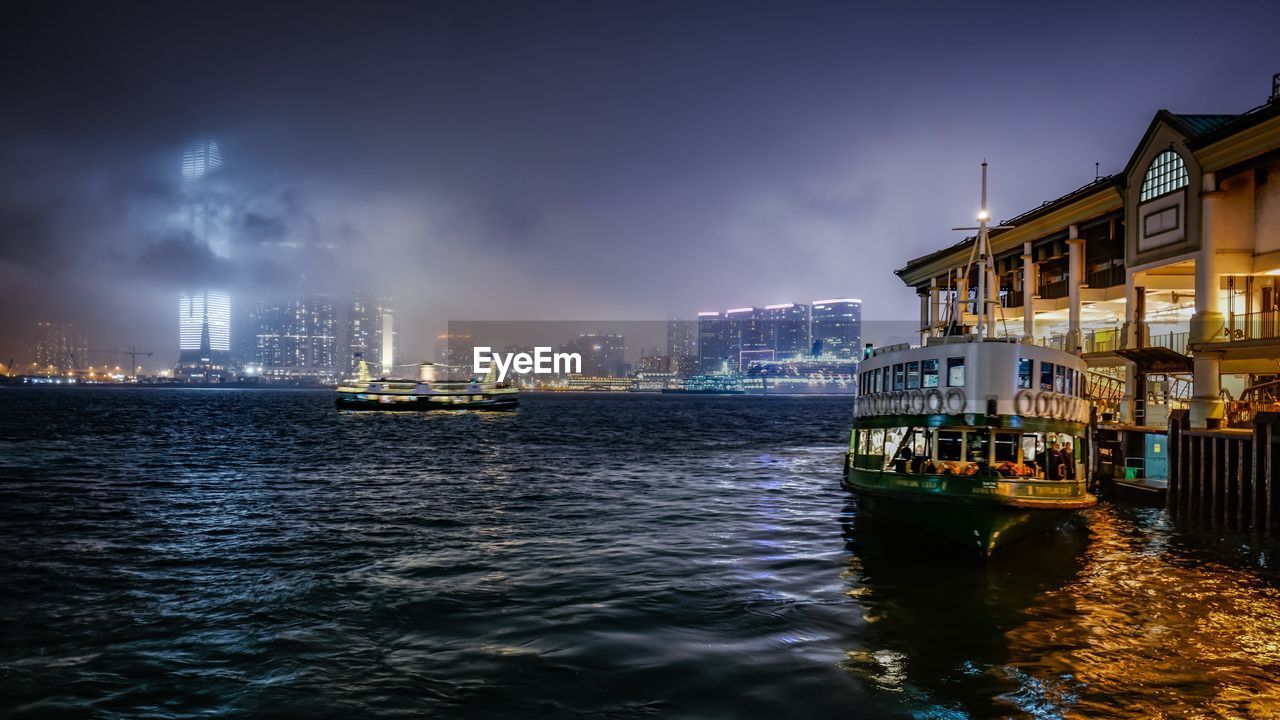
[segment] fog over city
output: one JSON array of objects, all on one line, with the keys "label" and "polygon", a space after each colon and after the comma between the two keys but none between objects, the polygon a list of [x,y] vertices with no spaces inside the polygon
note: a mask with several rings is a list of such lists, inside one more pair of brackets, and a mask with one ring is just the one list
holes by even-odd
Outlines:
[{"label": "fog over city", "polygon": [[[1152,18],[1117,4],[898,4],[870,19],[856,3],[483,3],[286,6],[269,4],[147,5],[51,3],[11,6],[0,34],[4,106],[0,116],[0,361],[30,356],[37,321],[71,322],[85,329],[92,347],[146,347],[156,367],[171,366],[178,355],[176,306],[179,289],[219,285],[237,302],[281,292],[369,293],[396,298],[403,358],[426,357],[450,320],[655,320],[744,305],[862,297],[865,320],[909,320],[917,316],[916,296],[891,273],[910,259],[962,239],[950,227],[970,224],[978,205],[978,163],[991,162],[991,207],[997,218],[1008,218],[1095,179],[1118,170],[1159,106],[1190,113],[1239,113],[1266,100],[1270,73],[1280,69],[1274,8],[1264,3],[1221,3],[1211,16],[1189,3]],[[231,252],[220,259],[177,224],[183,146],[198,137],[215,138],[222,152],[216,187],[229,209]]]}]

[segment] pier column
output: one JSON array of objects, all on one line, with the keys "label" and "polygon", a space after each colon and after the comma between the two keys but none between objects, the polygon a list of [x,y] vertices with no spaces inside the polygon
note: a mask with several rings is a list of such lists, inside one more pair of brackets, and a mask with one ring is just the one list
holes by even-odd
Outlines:
[{"label": "pier column", "polygon": [[1023,262],[1023,278],[1024,342],[1034,342],[1034,297],[1036,286],[1036,266],[1033,260],[1032,245],[1029,241],[1024,243],[1021,257]]},{"label": "pier column", "polygon": [[[1192,343],[1220,340],[1224,325],[1221,296],[1221,272],[1223,268],[1223,258],[1220,252],[1224,239],[1223,216],[1225,193],[1217,189],[1214,175],[1206,172],[1201,196],[1202,214],[1201,246],[1195,261],[1195,312],[1190,323],[1190,339]],[[1192,428],[1204,429],[1212,422],[1220,421],[1223,415],[1223,404],[1220,397],[1220,377],[1221,355],[1213,352],[1193,352],[1193,390],[1190,402],[1190,423]]]},{"label": "pier column", "polygon": [[932,334],[931,309],[932,305],[931,290],[924,290],[918,294],[920,310],[920,324],[921,344],[924,344],[924,338]]},{"label": "pier column", "polygon": [[[1125,348],[1130,349],[1145,347],[1149,340],[1149,332],[1145,317],[1145,287],[1137,285],[1137,274],[1129,271],[1126,275],[1126,320],[1122,329],[1122,334]],[[1138,392],[1137,365],[1131,361],[1125,361],[1125,386],[1119,409],[1120,422],[1130,423],[1134,421],[1134,405]]]},{"label": "pier column", "polygon": [[929,335],[933,335],[937,332],[937,327],[942,323],[943,319],[941,290],[938,286],[936,276],[930,280],[931,323]]},{"label": "pier column", "polygon": [[1081,301],[1080,292],[1083,281],[1084,240],[1078,237],[1078,226],[1072,224],[1069,229],[1068,249],[1069,325],[1066,350],[1079,354],[1082,349],[1081,326]]}]

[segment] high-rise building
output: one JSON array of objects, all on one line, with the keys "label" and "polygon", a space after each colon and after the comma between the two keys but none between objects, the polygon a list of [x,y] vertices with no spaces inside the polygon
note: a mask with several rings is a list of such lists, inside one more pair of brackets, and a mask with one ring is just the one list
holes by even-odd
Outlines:
[{"label": "high-rise building", "polygon": [[811,352],[810,327],[810,309],[808,305],[793,303],[766,305],[761,314],[767,333],[767,344],[773,349],[776,360],[791,360],[809,356]]},{"label": "high-rise building", "polygon": [[630,374],[630,367],[625,361],[625,340],[622,335],[602,333],[587,333],[579,336],[574,346],[576,352],[580,353],[582,360],[582,375],[588,377],[625,377]]},{"label": "high-rise building", "polygon": [[706,374],[724,373],[732,369],[730,358],[736,363],[736,353],[731,351],[728,320],[722,312],[699,312],[697,320],[698,334],[698,366],[701,373]]},{"label": "high-rise building", "polygon": [[372,298],[357,294],[348,305],[344,320],[343,345],[345,349],[345,356],[340,364],[344,372],[353,372],[357,364],[357,354],[365,361],[372,372],[390,375],[395,365],[398,331],[396,317],[391,300],[387,298]]},{"label": "high-rise building", "polygon": [[[231,297],[224,289],[201,288],[181,291],[179,299],[179,362],[175,375],[182,379],[205,382],[224,379],[230,375],[231,325]],[[227,258],[230,254],[230,237],[229,206],[216,187],[211,176],[223,164],[218,144],[211,139],[202,139],[188,145],[184,150],[181,163],[182,195],[179,217],[180,229],[198,246],[206,247],[213,258]]]},{"label": "high-rise building", "polygon": [[728,337],[730,369],[736,372],[744,370],[749,363],[754,361],[773,360],[769,327],[762,319],[761,310],[753,307],[728,309],[725,314],[728,325]]},{"label": "high-rise building", "polygon": [[672,318],[667,321],[667,339],[666,354],[669,358],[669,371],[681,376],[693,375],[698,373],[698,353],[697,349],[698,327],[696,321]]},{"label": "high-rise building", "polygon": [[88,365],[88,350],[84,335],[69,323],[37,322],[38,336],[35,351],[35,360],[38,374],[63,374],[81,369]]},{"label": "high-rise building", "polygon": [[813,355],[817,357],[844,359],[859,359],[861,354],[861,299],[842,298],[814,301],[812,305],[811,316],[811,332]]},{"label": "high-rise building", "polygon": [[340,371],[337,347],[337,320],[334,305],[329,297],[321,295],[307,295],[297,298],[259,302],[255,314],[257,346],[254,361],[262,366],[262,376],[276,380],[289,380],[331,383],[336,381]]}]

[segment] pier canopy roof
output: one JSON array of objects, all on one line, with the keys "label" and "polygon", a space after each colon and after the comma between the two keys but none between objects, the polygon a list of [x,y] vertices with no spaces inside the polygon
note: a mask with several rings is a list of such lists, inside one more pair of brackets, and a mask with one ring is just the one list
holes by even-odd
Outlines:
[{"label": "pier canopy roof", "polygon": [[[1280,150],[1280,78],[1275,93],[1267,103],[1240,114],[1177,114],[1164,109],[1157,111],[1121,172],[1103,177],[1001,223],[1013,228],[990,232],[991,250],[997,260],[1020,252],[1024,242],[1041,243],[1052,237],[1065,238],[1071,225],[1081,226],[1110,213],[1123,213],[1125,224],[1136,227],[1134,213],[1141,202],[1138,193],[1153,157],[1166,150],[1174,150],[1186,164],[1188,195],[1195,198],[1201,190],[1201,175],[1214,174],[1218,180],[1275,160]],[[940,250],[911,260],[895,272],[906,285],[919,288],[967,262],[975,239],[970,237]],[[1126,238],[1126,265],[1137,266],[1198,247],[1198,232],[1191,232],[1182,243],[1148,252],[1134,246],[1135,238]],[[1186,217],[1187,228],[1198,228],[1200,217],[1193,213]],[[1188,212],[1197,211],[1197,207],[1188,207]]]},{"label": "pier canopy roof", "polygon": [[[1046,202],[1000,224],[1013,226],[1012,229],[991,231],[989,236],[993,255],[999,256],[1010,251],[1019,250],[1024,242],[1035,241],[1063,230],[1071,225],[1083,222],[1123,208],[1123,175],[1116,174],[1100,178],[1058,198]],[[976,241],[975,237],[967,237],[959,243],[913,260],[895,272],[908,286],[919,286],[967,261],[971,248]]]}]

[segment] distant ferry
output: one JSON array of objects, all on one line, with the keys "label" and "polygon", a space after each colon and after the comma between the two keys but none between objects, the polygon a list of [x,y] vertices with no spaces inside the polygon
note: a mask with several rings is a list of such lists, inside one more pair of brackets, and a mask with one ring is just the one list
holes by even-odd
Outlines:
[{"label": "distant ferry", "polygon": [[515,410],[518,405],[518,388],[510,384],[497,382],[492,371],[485,379],[449,380],[436,380],[437,366],[427,363],[419,365],[419,379],[371,379],[365,360],[359,360],[357,378],[344,381],[337,386],[337,409],[350,410],[416,411],[451,410],[479,410],[494,411]]}]

